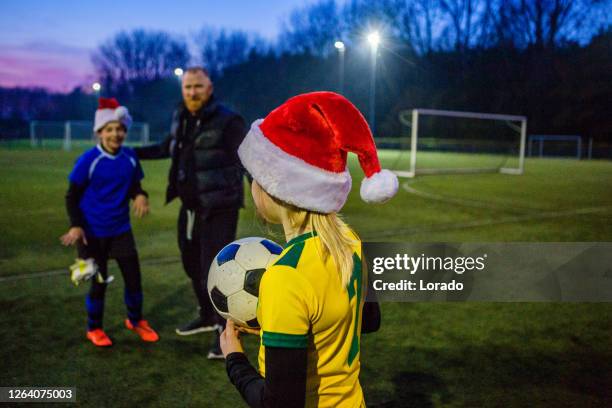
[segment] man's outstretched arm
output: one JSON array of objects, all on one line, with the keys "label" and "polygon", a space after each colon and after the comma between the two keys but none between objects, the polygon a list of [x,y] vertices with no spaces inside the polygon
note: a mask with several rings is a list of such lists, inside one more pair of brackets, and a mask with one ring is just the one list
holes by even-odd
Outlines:
[{"label": "man's outstretched arm", "polygon": [[137,147],[133,149],[139,160],[160,159],[170,158],[170,145],[172,140],[172,136],[168,135],[162,142],[155,144],[142,147]]}]

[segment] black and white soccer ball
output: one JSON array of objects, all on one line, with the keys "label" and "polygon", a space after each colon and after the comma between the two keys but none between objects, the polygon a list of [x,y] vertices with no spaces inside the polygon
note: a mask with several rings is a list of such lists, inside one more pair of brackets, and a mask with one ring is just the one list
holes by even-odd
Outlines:
[{"label": "black and white soccer ball", "polygon": [[235,241],[227,245],[217,254],[210,267],[207,286],[209,295],[213,305],[219,314],[225,318],[245,327],[255,328],[259,327],[256,316],[260,280],[267,266],[273,262],[282,251],[282,247],[276,243],[267,239],[259,237],[250,237]]}]

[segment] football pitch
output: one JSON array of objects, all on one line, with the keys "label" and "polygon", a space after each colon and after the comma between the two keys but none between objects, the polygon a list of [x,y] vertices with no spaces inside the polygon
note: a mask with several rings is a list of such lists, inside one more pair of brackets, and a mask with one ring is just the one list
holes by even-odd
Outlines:
[{"label": "football pitch", "polygon": [[[145,220],[132,219],[142,265],[146,317],[162,336],[159,344],[143,344],[124,328],[123,284],[114,265],[110,270],[117,278],[106,294],[105,328],[116,344],[110,349],[95,349],[85,338],[84,296],[88,286],[73,287],[66,268],[73,260],[76,251],[61,247],[58,237],[68,228],[64,202],[68,174],[78,153],[54,150],[0,149],[0,333],[2,340],[0,386],[62,386],[77,387],[77,406],[182,406],[231,407],[244,406],[239,395],[228,380],[222,363],[205,360],[212,336],[208,334],[180,337],[174,334],[174,328],[195,316],[195,298],[180,264],[176,238],[177,202],[163,205],[169,161],[143,162],[146,177],[142,184],[150,195],[151,213]],[[612,406],[612,368],[612,305],[600,303],[383,303],[383,325],[378,333],[363,336],[361,381],[369,407]],[[558,159],[527,159],[525,175],[480,174],[423,176],[412,180],[400,179],[400,193],[384,206],[369,206],[358,198],[361,174],[355,159],[350,162],[354,186],[342,215],[365,241],[423,242],[539,242],[612,241],[612,161],[581,161]],[[237,237],[266,236],[282,244],[281,230],[262,225],[255,216],[248,192],[245,209],[241,211]],[[448,167],[466,160],[465,155],[422,153],[423,165]],[[405,156],[393,151],[381,151],[383,166],[406,169]],[[251,362],[256,362],[257,338],[247,337],[245,342]]]}]

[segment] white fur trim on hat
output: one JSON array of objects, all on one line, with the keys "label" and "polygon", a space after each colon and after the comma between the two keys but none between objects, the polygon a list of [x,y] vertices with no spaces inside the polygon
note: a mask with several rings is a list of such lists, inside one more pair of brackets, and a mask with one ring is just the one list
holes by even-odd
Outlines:
[{"label": "white fur trim on hat", "polygon": [[399,182],[397,176],[387,169],[382,169],[381,171],[372,175],[371,177],[362,179],[360,190],[360,194],[363,200],[368,203],[382,203],[390,199],[397,193],[399,186]]},{"label": "white fur trim on hat", "polygon": [[115,109],[108,108],[104,109],[100,109],[96,110],[94,124],[94,132],[96,132],[103,128],[107,123],[114,121],[118,121],[128,129],[129,129],[132,123],[132,119],[127,108],[123,106],[120,106]]},{"label": "white fur trim on hat", "polygon": [[341,173],[335,173],[319,168],[285,152],[265,137],[259,127],[263,120],[259,119],[254,122],[238,150],[238,154],[243,165],[263,189],[272,196],[303,209],[324,213],[338,212],[346,201],[351,188],[352,181],[348,169]]}]

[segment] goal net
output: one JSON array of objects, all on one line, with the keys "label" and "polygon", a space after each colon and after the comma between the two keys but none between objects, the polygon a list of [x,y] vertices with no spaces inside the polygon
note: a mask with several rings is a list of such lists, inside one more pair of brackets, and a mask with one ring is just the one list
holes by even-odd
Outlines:
[{"label": "goal net", "polygon": [[399,147],[401,152],[394,170],[399,177],[410,177],[423,174],[494,172],[519,175],[523,173],[525,152],[527,119],[523,116],[469,112],[424,109],[400,112],[400,120],[410,131],[408,138],[404,138]]},{"label": "goal net", "polygon": [[[30,143],[33,148],[42,148],[70,150],[73,148],[84,148],[89,147],[97,143],[97,137],[93,129],[93,122],[89,121],[30,121]],[[129,145],[140,145],[149,143],[149,127],[148,123],[138,122],[134,122],[130,128],[125,143]]]}]

